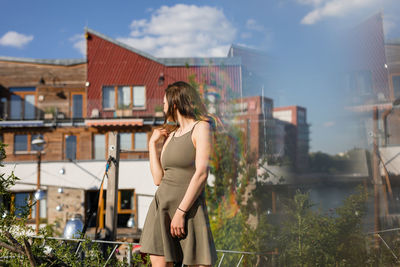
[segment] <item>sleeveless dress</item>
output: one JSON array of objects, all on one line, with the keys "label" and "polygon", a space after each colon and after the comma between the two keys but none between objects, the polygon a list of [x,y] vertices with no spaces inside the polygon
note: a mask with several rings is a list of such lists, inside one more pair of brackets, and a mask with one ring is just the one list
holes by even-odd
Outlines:
[{"label": "sleeveless dress", "polygon": [[165,256],[166,262],[181,262],[186,265],[213,265],[217,259],[216,251],[210,228],[205,198],[204,188],[199,196],[188,211],[185,217],[185,230],[186,236],[183,238],[172,237],[170,230],[171,221],[186,192],[188,186],[195,171],[195,157],[196,151],[191,138],[192,133],[194,128],[198,122],[196,122],[192,129],[188,132],[179,137],[175,137],[175,133],[164,149],[161,160],[161,164],[164,171],[164,175],[152,201],[148,211],[140,241],[141,247],[140,252]]}]

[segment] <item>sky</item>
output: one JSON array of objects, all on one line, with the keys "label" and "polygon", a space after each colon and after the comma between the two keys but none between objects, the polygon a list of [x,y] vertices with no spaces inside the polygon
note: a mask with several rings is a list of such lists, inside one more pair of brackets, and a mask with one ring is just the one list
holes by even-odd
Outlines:
[{"label": "sky", "polygon": [[266,51],[268,58],[264,95],[274,100],[274,106],[298,105],[307,108],[307,119],[310,124],[310,151],[321,151],[332,154],[343,152],[354,147],[358,137],[353,122],[344,108],[344,96],[338,82],[343,62],[338,48],[344,33],[378,12],[383,12],[385,39],[400,39],[400,1],[396,0],[203,0],[190,1],[158,0],[153,1],[123,0],[105,1],[101,0],[71,1],[43,0],[39,1],[19,0],[1,0],[0,5],[3,11],[0,17],[0,56],[49,59],[58,58],[85,58],[84,28],[87,27],[158,57],[225,57],[231,44],[235,44]]}]

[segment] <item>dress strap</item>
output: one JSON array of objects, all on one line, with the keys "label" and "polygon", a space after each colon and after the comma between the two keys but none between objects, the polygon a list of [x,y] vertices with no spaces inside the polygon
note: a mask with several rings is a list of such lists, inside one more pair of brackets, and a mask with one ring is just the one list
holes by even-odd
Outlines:
[{"label": "dress strap", "polygon": [[190,134],[191,136],[194,129],[196,125],[200,122],[200,120],[196,122],[192,128],[190,132],[192,133]]}]

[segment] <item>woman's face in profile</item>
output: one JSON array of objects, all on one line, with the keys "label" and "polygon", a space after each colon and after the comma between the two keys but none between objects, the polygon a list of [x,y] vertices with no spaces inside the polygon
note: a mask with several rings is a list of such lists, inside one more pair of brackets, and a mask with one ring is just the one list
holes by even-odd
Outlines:
[{"label": "woman's face in profile", "polygon": [[163,108],[164,114],[166,114],[168,110],[168,102],[166,96],[167,95],[164,95],[163,102]]}]

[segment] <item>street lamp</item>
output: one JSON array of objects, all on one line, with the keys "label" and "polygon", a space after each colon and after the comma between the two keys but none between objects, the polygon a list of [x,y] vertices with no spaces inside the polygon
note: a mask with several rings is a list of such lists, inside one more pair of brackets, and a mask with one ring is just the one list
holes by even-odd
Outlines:
[{"label": "street lamp", "polygon": [[36,219],[35,217],[36,225],[36,234],[40,233],[39,232],[40,218],[40,200],[44,199],[45,195],[44,191],[40,189],[40,170],[41,160],[42,150],[46,142],[39,136],[38,137],[33,140],[32,140],[31,144],[34,145],[38,147],[37,156],[37,190],[34,195],[34,197],[36,201]]}]

